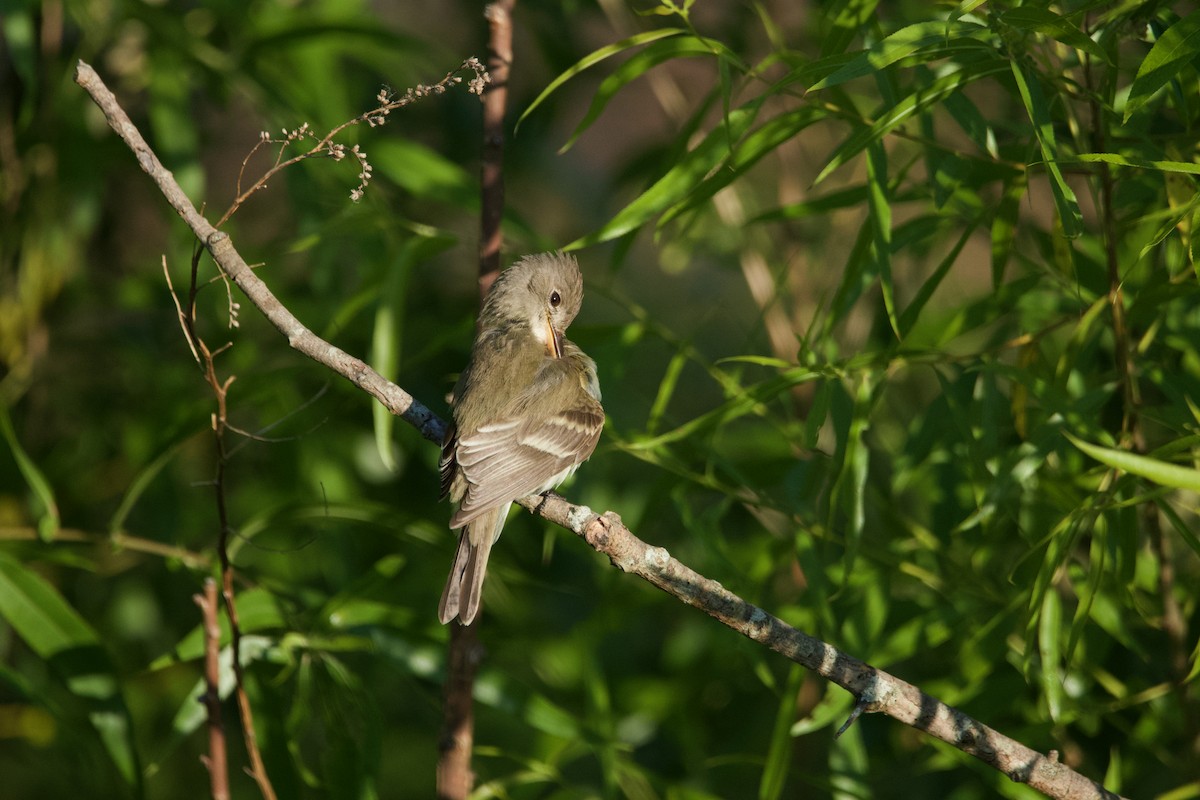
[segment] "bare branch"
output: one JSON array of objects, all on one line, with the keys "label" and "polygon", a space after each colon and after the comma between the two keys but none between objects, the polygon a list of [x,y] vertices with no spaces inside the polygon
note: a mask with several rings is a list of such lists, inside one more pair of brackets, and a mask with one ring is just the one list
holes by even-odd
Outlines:
[{"label": "bare branch", "polygon": [[142,168],[158,186],[165,198],[192,230],[220,267],[285,337],[290,346],[343,376],[378,400],[392,413],[398,415],[432,441],[441,442],[445,428],[444,422],[404,390],[382,377],[360,360],[318,337],[281,304],[236,251],[226,234],[220,232],[197,211],[170,172],[162,164],[92,67],[81,61],[77,67],[76,82],[87,91],[104,113],[111,127],[130,147]]},{"label": "bare branch", "polygon": [[[867,711],[884,714],[942,740],[996,768],[1015,781],[1025,783],[1051,797],[1067,800],[1120,800],[1119,796],[1059,762],[1055,753],[1044,755],[1006,736],[899,679],[798,630],[682,564],[662,548],[648,545],[626,528],[614,512],[600,514],[552,493],[519,501],[530,512],[573,531],[623,571],[635,574],[685,603],[694,606],[734,630],[830,680],[864,701]],[[446,425],[422,404],[357,360],[315,336],[284,308],[235,251],[227,235],[218,233],[196,212],[168,171],[160,164],[94,71],[81,61],[76,79],[102,108],[114,129],[127,141],[150,176],[231,278],[284,334],[291,345],[366,390],[432,440],[439,441]]]}]

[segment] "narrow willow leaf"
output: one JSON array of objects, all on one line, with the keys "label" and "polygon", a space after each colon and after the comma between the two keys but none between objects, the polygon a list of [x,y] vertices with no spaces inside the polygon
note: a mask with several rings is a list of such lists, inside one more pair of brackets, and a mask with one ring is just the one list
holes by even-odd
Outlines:
[{"label": "narrow willow leaf", "polygon": [[628,449],[632,452],[651,449],[683,439],[753,412],[763,403],[775,398],[795,386],[822,377],[819,373],[805,367],[793,367],[782,372],[777,376],[746,388],[720,406],[665,433],[645,439],[629,442]]},{"label": "narrow willow leaf", "polygon": [[681,200],[707,177],[727,157],[730,139],[737,140],[750,128],[761,104],[756,102],[730,112],[728,125],[710,133],[699,145],[685,155],[661,178],[619,212],[598,230],[571,243],[566,249],[572,250],[610,240],[634,230]]},{"label": "narrow willow leaf", "polygon": [[801,667],[793,663],[789,670],[788,679],[782,691],[769,743],[758,794],[759,800],[776,800],[783,796],[789,767],[793,759],[791,751],[792,737],[790,731],[794,720],[798,695],[806,673]]},{"label": "narrow willow leaf", "polygon": [[998,288],[1004,283],[1004,274],[1014,246],[1022,199],[1028,188],[1028,173],[1024,172],[1007,184],[993,217],[990,229],[992,288]]},{"label": "narrow willow leaf", "polygon": [[[865,440],[866,433],[869,428],[875,381],[872,373],[864,372],[855,395],[852,418],[846,435],[841,468],[831,494],[830,514],[831,518],[839,505],[846,516],[844,568],[845,580],[849,580],[861,544],[865,521],[865,491],[870,452]],[[836,529],[830,519],[830,529]]]},{"label": "narrow willow leaf", "polygon": [[827,163],[812,184],[817,185],[851,158],[861,152],[872,142],[882,138],[914,115],[936,106],[941,100],[977,80],[1000,72],[1008,68],[1007,63],[996,59],[955,70],[901,99],[898,103],[884,113],[870,125],[859,129],[834,151]]},{"label": "narrow willow leaf", "polygon": [[628,84],[643,75],[652,68],[671,59],[720,55],[724,58],[734,57],[720,42],[688,35],[656,41],[629,58],[604,80],[596,90],[589,108],[568,139],[559,149],[559,154],[563,154],[572,148],[579,138],[599,117],[616,94]]},{"label": "narrow willow leaf", "polygon": [[869,257],[872,240],[870,226],[864,219],[850,253],[841,271],[842,277],[828,311],[823,318],[823,326],[817,338],[828,336],[835,325],[842,321],[873,279],[874,273],[869,271]]},{"label": "narrow willow leaf", "polygon": [[1062,605],[1060,597],[1056,592],[1051,591],[1044,594],[1038,628],[1038,649],[1040,658],[1042,685],[1050,717],[1057,721],[1061,715],[1064,698],[1061,643]]},{"label": "narrow willow leaf", "polygon": [[980,220],[974,220],[970,225],[966,226],[958,240],[947,255],[942,260],[932,274],[922,285],[913,299],[900,316],[898,323],[898,333],[901,340],[905,339],[916,324],[921,313],[956,261],[973,233],[978,226]]},{"label": "narrow willow leaf", "polygon": [[686,354],[682,351],[677,351],[672,357],[667,366],[654,401],[651,407],[645,429],[647,434],[653,435],[658,428],[664,414],[677,385],[681,373],[688,360]]},{"label": "narrow willow leaf", "polygon": [[1103,447],[1093,444],[1064,432],[1065,437],[1080,450],[1105,465],[1143,478],[1161,486],[1184,489],[1195,492],[1200,492],[1200,470],[1184,467],[1147,456],[1140,455],[1123,450]]},{"label": "narrow willow leaf", "polygon": [[1196,679],[1200,674],[1200,638],[1198,638],[1196,646],[1191,655],[1192,666],[1183,682],[1185,684],[1189,683]]},{"label": "narrow willow leaf", "polygon": [[784,142],[791,139],[810,125],[821,120],[823,113],[814,106],[806,106],[773,118],[748,134],[739,142],[730,141],[730,151],[726,160],[678,203],[664,214],[659,225],[665,225],[680,215],[706,202],[719,191],[739,178],[752,166]]},{"label": "narrow willow leaf", "polygon": [[1200,539],[1183,520],[1169,502],[1165,502],[1163,498],[1156,498],[1155,504],[1168,520],[1173,528],[1180,537],[1193,551],[1196,555],[1200,557]]},{"label": "narrow willow leaf", "polygon": [[870,143],[867,149],[867,177],[869,217],[872,227],[873,249],[886,313],[893,332],[897,339],[901,338],[896,312],[891,268],[892,232],[892,217],[889,195],[887,159],[886,149],[880,141]]},{"label": "narrow willow leaf", "polygon": [[674,28],[665,28],[640,33],[592,52],[577,62],[553,80],[524,111],[517,120],[513,131],[518,130],[524,119],[529,115],[560,87],[572,78],[601,61],[630,49],[662,39],[688,33],[684,29]]},{"label": "narrow willow leaf", "polygon": [[[382,376],[393,381],[397,379],[402,352],[404,316],[408,295],[408,279],[416,265],[455,245],[454,237],[442,235],[418,235],[405,240],[387,269],[378,294],[369,360],[374,369]],[[392,438],[396,417],[380,404],[375,402],[372,406],[373,429],[377,452],[382,462],[389,471],[396,471]]]},{"label": "narrow willow leaf", "polygon": [[[1066,663],[1070,664],[1083,631],[1091,624],[1091,611],[1106,573],[1107,541],[1110,531],[1102,516],[1093,530],[1085,579],[1077,582],[1076,592],[1078,600],[1074,614],[1064,658]],[[1082,583],[1082,588],[1078,588],[1078,583]]]},{"label": "narrow willow leaf", "polygon": [[9,446],[19,471],[41,506],[37,529],[42,541],[51,541],[61,525],[59,512],[53,490],[49,482],[41,471],[20,445],[13,427],[7,406],[0,402],[0,434]]},{"label": "narrow willow leaf", "polygon": [[[122,497],[117,509],[110,520],[108,527],[109,533],[117,533],[124,529],[126,519],[140,497],[161,471],[174,457],[186,440],[182,439],[171,444],[160,453],[148,464],[139,470]],[[189,431],[188,438],[192,437]]]},{"label": "narrow willow leaf", "polygon": [[1189,162],[1162,160],[1153,160],[1127,156],[1113,153],[1081,153],[1075,158],[1079,161],[1091,163],[1101,162],[1121,166],[1134,167],[1172,173],[1180,173],[1196,175],[1200,175],[1200,164]]},{"label": "narrow willow leaf", "polygon": [[766,211],[749,220],[751,224],[761,222],[771,222],[802,219],[827,213],[842,208],[857,207],[866,201],[867,191],[865,184],[860,184]]},{"label": "narrow willow leaf", "polygon": [[818,443],[820,432],[826,422],[832,397],[832,384],[827,381],[822,381],[817,386],[805,421],[803,441],[804,446],[809,449],[815,449]]},{"label": "narrow willow leaf", "polygon": [[[369,359],[372,366],[380,375],[391,381],[396,381],[402,344],[401,335],[403,323],[408,267],[404,255],[409,246],[407,242],[396,258],[392,260],[381,285],[375,313]],[[379,403],[373,403],[372,408],[373,429],[377,453],[382,463],[389,472],[395,472],[397,468],[392,446],[392,438],[395,416]]]},{"label": "narrow willow leaf", "polygon": [[33,652],[61,677],[68,689],[87,706],[89,719],[122,777],[131,787],[140,785],[140,770],[132,736],[131,723],[113,666],[95,631],[50,583],[26,566],[4,554],[0,554],[0,615]]},{"label": "narrow willow leaf", "polygon": [[1028,5],[1006,10],[998,15],[999,21],[1025,32],[1041,33],[1104,62],[1111,64],[1112,60],[1107,52],[1066,17],[1053,12],[1046,8]]},{"label": "narrow willow leaf", "polygon": [[807,91],[812,92],[835,86],[848,81],[875,73],[920,50],[936,45],[927,54],[929,60],[944,58],[948,50],[961,48],[964,40],[972,37],[981,38],[992,35],[987,28],[976,23],[960,21],[955,22],[935,21],[922,22],[907,26],[887,36],[827,77],[812,85]]},{"label": "narrow willow leaf", "polygon": [[1128,122],[1131,116],[1145,106],[1152,97],[1200,54],[1200,10],[1193,10],[1190,14],[1177,21],[1159,37],[1141,64],[1131,87],[1125,108],[1124,121]]},{"label": "narrow willow leaf", "polygon": [[1051,179],[1051,187],[1064,235],[1069,238],[1077,238],[1082,231],[1082,215],[1075,195],[1062,174],[1057,158],[1057,147],[1048,106],[1037,77],[1028,66],[1015,58],[1011,63],[1011,69],[1043,155],[1045,165]]},{"label": "narrow willow leaf", "polygon": [[[284,622],[276,597],[264,588],[251,588],[240,593],[235,597],[242,634],[284,627]],[[202,624],[197,624],[165,653],[154,660],[148,668],[153,672],[176,664],[201,658],[205,651],[205,632]],[[228,642],[230,634],[227,617],[220,615],[221,642]]]},{"label": "narrow willow leaf", "polygon": [[818,16],[830,29],[823,31],[820,40],[822,57],[842,56],[849,45],[869,24],[875,15],[878,0],[850,0],[832,4],[828,11]]}]

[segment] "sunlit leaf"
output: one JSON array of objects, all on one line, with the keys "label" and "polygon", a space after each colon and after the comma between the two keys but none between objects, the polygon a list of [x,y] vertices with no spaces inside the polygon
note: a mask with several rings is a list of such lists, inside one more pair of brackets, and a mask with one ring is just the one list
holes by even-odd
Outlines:
[{"label": "sunlit leaf", "polygon": [[1062,174],[1057,158],[1057,145],[1049,108],[1038,79],[1030,67],[1015,58],[1011,63],[1011,69],[1017,84],[1019,92],[1033,126],[1044,160],[1044,165],[1049,173],[1051,187],[1065,237],[1076,238],[1082,231],[1082,215],[1075,195]]},{"label": "sunlit leaf", "polygon": [[1086,454],[1109,467],[1136,475],[1159,485],[1196,492],[1200,492],[1200,470],[1181,466],[1124,450],[1098,446],[1064,432],[1067,439]]},{"label": "sunlit leaf", "polygon": [[608,58],[630,49],[668,37],[683,35],[687,31],[677,28],[667,28],[643,32],[598,49],[578,61],[548,84],[538,96],[522,113],[516,123],[515,127],[518,131],[521,123],[552,94],[568,81],[582,72]]},{"label": "sunlit leaf", "polygon": [[947,96],[980,79],[994,75],[1008,68],[1006,63],[990,61],[961,68],[956,68],[936,80],[901,99],[869,125],[859,128],[836,148],[814,181],[814,185],[818,184],[853,157],[864,150],[870,143],[881,139],[913,116],[937,105]]},{"label": "sunlit leaf", "polygon": [[1147,105],[1154,95],[1200,54],[1200,10],[1194,10],[1189,14],[1177,21],[1160,36],[1140,65],[1131,87],[1125,108],[1124,121],[1128,122],[1131,116]]},{"label": "sunlit leaf", "polygon": [[965,46],[965,42],[973,37],[983,38],[990,35],[988,29],[973,22],[958,21],[954,22],[931,21],[917,23],[905,27],[889,35],[857,56],[834,73],[811,86],[808,91],[813,92],[838,85],[847,81],[874,73],[928,47],[932,50],[924,55],[931,59],[945,57],[950,51],[960,49]]}]

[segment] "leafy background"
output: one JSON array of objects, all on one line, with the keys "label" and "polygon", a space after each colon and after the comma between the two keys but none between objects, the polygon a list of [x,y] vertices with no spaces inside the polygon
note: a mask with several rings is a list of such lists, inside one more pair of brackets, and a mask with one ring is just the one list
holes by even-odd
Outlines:
[{"label": "leafy background", "polygon": [[[508,254],[577,246],[590,293],[572,335],[599,363],[610,422],[600,449],[566,493],[596,509],[615,509],[637,533],[779,616],[1131,796],[1200,797],[1197,445],[1200,332],[1195,244],[1200,13],[1183,3],[702,2],[677,6],[604,1],[518,4],[506,173]],[[232,200],[241,163],[262,129],[329,128],[369,108],[380,87],[429,83],[484,46],[480,5],[464,2],[7,2],[0,56],[0,652],[0,765],[6,797],[199,797],[205,794],[196,593],[215,566],[213,403],[180,334],[160,264],[183,286],[193,243],[71,78],[78,57],[96,65],[192,198],[216,214]],[[231,422],[243,431],[227,473],[248,684],[271,777],[282,797],[432,796],[446,634],[433,613],[454,542],[436,498],[436,451],[353,388],[300,358],[248,307],[231,330],[226,290],[216,281],[201,294],[202,333],[228,348]],[[506,797],[1028,797],[1032,791],[886,718],[864,718],[834,741],[853,699],[615,570],[567,535],[516,515],[488,577],[475,765],[483,795]],[[459,91],[394,113],[387,128],[353,130],[377,175],[362,203],[350,203],[354,165],[309,160],[274,182],[225,226],[282,300],[318,333],[368,360],[437,410],[465,359],[473,322],[480,106]],[[256,796],[250,778],[233,770],[235,797]]]}]

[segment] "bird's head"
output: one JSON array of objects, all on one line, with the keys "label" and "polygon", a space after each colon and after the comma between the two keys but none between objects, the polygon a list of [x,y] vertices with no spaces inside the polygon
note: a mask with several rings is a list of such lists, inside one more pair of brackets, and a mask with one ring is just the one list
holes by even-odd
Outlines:
[{"label": "bird's head", "polygon": [[480,317],[481,329],[514,325],[527,325],[535,338],[546,347],[547,353],[554,357],[562,357],[564,333],[579,311],[583,294],[582,277],[575,257],[561,252],[526,255],[500,274],[489,291]]}]

